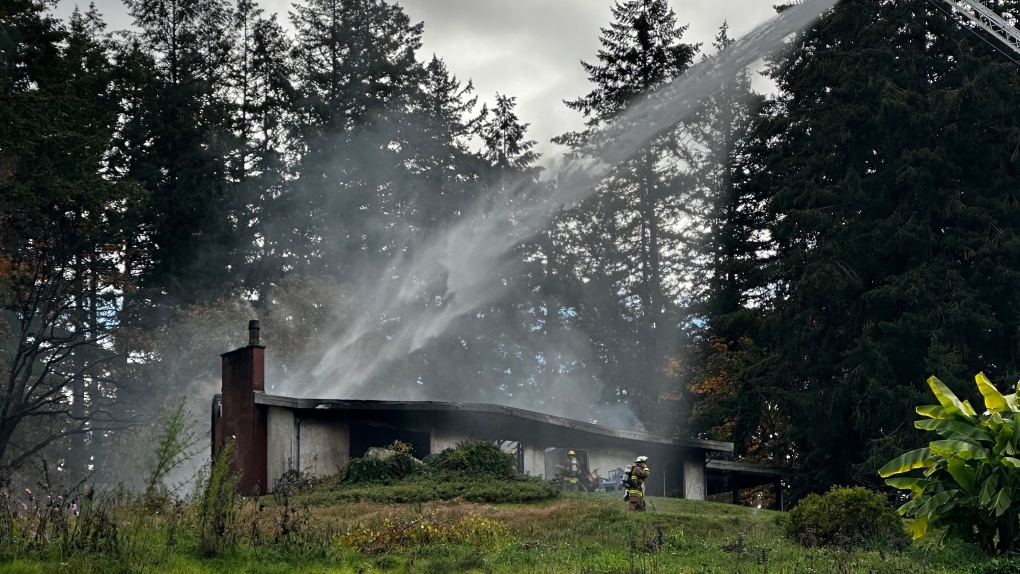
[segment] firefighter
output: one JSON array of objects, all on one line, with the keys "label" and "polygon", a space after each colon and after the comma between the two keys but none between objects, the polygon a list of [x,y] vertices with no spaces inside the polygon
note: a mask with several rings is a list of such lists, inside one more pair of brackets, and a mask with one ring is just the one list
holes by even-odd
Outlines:
[{"label": "firefighter", "polygon": [[638,511],[645,511],[646,507],[645,498],[645,486],[644,482],[651,472],[647,464],[648,456],[638,456],[626,479],[626,483],[627,493],[625,498],[629,503],[631,510]]},{"label": "firefighter", "polygon": [[573,450],[568,450],[568,457],[565,480],[567,490],[574,492],[580,491],[579,477],[580,471],[580,465]]}]

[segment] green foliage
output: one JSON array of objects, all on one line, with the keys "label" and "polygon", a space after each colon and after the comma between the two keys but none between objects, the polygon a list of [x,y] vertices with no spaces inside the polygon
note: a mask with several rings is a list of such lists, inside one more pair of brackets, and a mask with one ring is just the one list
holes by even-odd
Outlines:
[{"label": "green foliage", "polygon": [[183,400],[158,421],[155,432],[154,450],[151,456],[149,475],[146,479],[145,496],[147,503],[152,504],[164,499],[179,489],[180,485],[166,485],[165,480],[170,473],[198,454],[197,444],[203,439],[196,431],[197,421],[186,409],[187,403]]},{"label": "green foliage", "polygon": [[1003,559],[992,561],[974,568],[972,574],[1020,574],[1020,560],[1014,559]]},{"label": "green foliage", "polygon": [[506,479],[516,475],[516,465],[512,456],[504,452],[495,444],[488,442],[464,442],[451,449],[446,449],[438,453],[426,457],[423,461],[426,468],[434,472],[462,474],[466,476]]},{"label": "green foliage", "polygon": [[352,459],[339,481],[328,481],[313,490],[304,500],[318,503],[365,500],[381,502],[423,502],[435,500],[450,500],[458,498],[475,502],[525,502],[549,499],[560,494],[555,488],[540,479],[518,475],[513,457],[503,452],[494,444],[487,442],[463,442],[457,446],[426,457],[422,462],[416,462],[410,454],[399,452],[385,461],[365,458]]},{"label": "green foliage", "polygon": [[[1014,381],[1020,374],[1017,349],[1020,320],[1020,267],[1015,246],[1020,233],[1020,206],[1013,199],[1020,172],[1016,150],[995,143],[1018,132],[1020,116],[1009,113],[1020,105],[1020,70],[925,0],[869,1],[841,1],[815,25],[791,38],[789,57],[774,57],[768,73],[780,89],[762,109],[762,118],[736,172],[750,174],[740,188],[767,194],[742,210],[764,204],[768,220],[769,260],[758,269],[748,268],[756,282],[741,291],[748,311],[738,325],[763,353],[749,370],[752,393],[762,412],[778,413],[788,425],[779,435],[792,442],[787,451],[822,482],[850,484],[887,462],[889,445],[916,443],[917,432],[903,424],[921,398],[916,383],[934,372],[958,391],[979,368],[993,364],[997,376]],[[764,436],[762,429],[739,428],[744,437]]]},{"label": "green foliage", "polygon": [[387,503],[419,503],[440,500],[451,500],[460,499],[471,502],[486,503],[523,503],[554,499],[560,495],[559,491],[547,482],[535,477],[516,476],[501,480],[482,478],[428,475],[416,475],[397,482],[325,483],[313,488],[306,494],[298,497],[304,502],[311,504],[328,504],[346,502],[369,501]]},{"label": "green foliage", "polygon": [[909,538],[897,513],[882,494],[873,492],[861,487],[847,488],[834,488],[824,495],[810,494],[799,502],[783,520],[783,531],[786,536],[804,547],[857,548],[867,546],[876,546],[878,541],[893,549],[900,550],[909,543]]},{"label": "green foliage", "polygon": [[413,450],[413,446],[410,444],[400,440],[396,438],[391,444],[386,446],[385,448],[399,454],[412,454]]},{"label": "green foliage", "polygon": [[949,534],[977,543],[987,553],[1010,553],[1020,548],[1020,457],[1020,409],[1016,393],[1003,396],[982,372],[974,378],[985,403],[985,413],[979,416],[967,400],[962,401],[935,376],[927,380],[940,405],[918,406],[917,413],[928,418],[914,422],[916,428],[937,433],[943,439],[931,441],[927,447],[907,452],[882,467],[879,472],[884,478],[924,469],[921,476],[887,478],[887,483],[896,488],[910,491],[912,499],[899,508],[900,513],[913,519],[910,529],[916,539],[932,528],[945,528]]},{"label": "green foliage", "polygon": [[420,469],[421,463],[415,461],[411,455],[406,453],[398,453],[385,460],[380,460],[365,458],[358,458],[352,459],[344,471],[343,476],[343,482],[353,484],[379,482],[388,482],[405,478],[412,475]]},{"label": "green foliage", "polygon": [[229,463],[233,448],[233,442],[227,442],[214,457],[206,478],[200,481],[201,492],[198,497],[197,512],[199,536],[202,549],[206,556],[215,556],[232,549],[236,543],[237,527],[240,504],[240,498],[237,493],[238,477],[230,472]]}]

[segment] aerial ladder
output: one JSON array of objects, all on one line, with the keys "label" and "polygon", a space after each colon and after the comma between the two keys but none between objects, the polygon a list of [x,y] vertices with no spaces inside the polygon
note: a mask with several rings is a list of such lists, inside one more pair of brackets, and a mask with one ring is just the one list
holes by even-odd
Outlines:
[{"label": "aerial ladder", "polygon": [[961,15],[975,25],[986,31],[1018,55],[1020,55],[1020,31],[1011,22],[1000,16],[990,8],[984,0],[945,0]]}]

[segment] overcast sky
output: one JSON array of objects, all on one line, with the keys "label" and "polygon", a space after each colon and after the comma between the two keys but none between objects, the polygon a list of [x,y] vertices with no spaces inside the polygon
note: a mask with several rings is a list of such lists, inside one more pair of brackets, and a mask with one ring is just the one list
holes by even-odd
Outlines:
[{"label": "overcast sky", "polygon": [[[492,101],[496,92],[517,97],[519,118],[530,124],[529,136],[539,142],[539,152],[555,156],[559,150],[548,141],[553,136],[582,127],[582,116],[564,107],[562,101],[586,94],[590,88],[579,61],[595,61],[600,27],[608,26],[614,0],[399,0],[414,22],[425,21],[424,36],[420,59],[427,60],[433,52],[445,60],[452,73],[462,80],[472,79],[481,101]],[[738,37],[773,16],[775,0],[670,0],[680,23],[689,25],[684,41],[703,43],[703,49],[711,49],[711,42],[723,21],[729,21],[731,36]],[[131,20],[120,0],[93,0],[113,31],[131,26]],[[268,13],[278,13],[281,22],[289,26],[287,15],[292,0],[259,0]],[[62,0],[57,13],[63,17],[70,13],[76,3],[87,5],[90,0]]]}]

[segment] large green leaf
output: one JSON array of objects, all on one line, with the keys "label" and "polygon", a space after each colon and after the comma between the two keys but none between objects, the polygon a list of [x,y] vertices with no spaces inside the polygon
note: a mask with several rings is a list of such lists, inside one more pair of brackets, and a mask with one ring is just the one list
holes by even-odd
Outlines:
[{"label": "large green leaf", "polygon": [[907,452],[886,464],[879,471],[880,476],[884,478],[919,468],[930,467],[936,463],[929,448],[926,447]]},{"label": "large green leaf", "polygon": [[922,430],[927,430],[934,431],[946,438],[960,440],[969,440],[983,442],[994,442],[994,439],[985,432],[979,427],[964,422],[951,419],[923,419],[915,422],[915,427]]},{"label": "large green leaf", "polygon": [[981,492],[979,498],[979,505],[983,507],[989,507],[998,486],[998,477],[993,475],[986,480],[982,486]]},{"label": "large green leaf", "polygon": [[973,492],[977,478],[976,471],[963,460],[958,458],[953,458],[948,461],[947,470],[965,492],[969,493]]},{"label": "large green leaf", "polygon": [[902,490],[910,490],[914,496],[921,494],[927,486],[936,482],[928,479],[909,477],[896,477],[886,479],[885,483],[894,488]]},{"label": "large green leaf", "polygon": [[935,419],[941,419],[948,418],[946,411],[942,406],[936,405],[925,405],[916,407],[916,412],[920,415]]},{"label": "large green leaf", "polygon": [[950,502],[960,491],[955,489],[941,492],[930,497],[916,512],[917,516],[931,516],[944,514]]},{"label": "large green leaf", "polygon": [[975,378],[978,388],[984,399],[986,410],[990,413],[999,413],[1010,409],[1004,396],[1000,393],[986,376],[982,372],[977,374]]},{"label": "large green leaf", "polygon": [[915,519],[908,525],[908,529],[914,540],[915,540],[921,537],[927,532],[928,526],[928,520],[926,516],[922,516]]},{"label": "large green leaf", "polygon": [[993,447],[993,451],[996,456],[1007,455],[1015,455],[1015,450],[1013,446],[1013,440],[1014,433],[1011,425],[1000,425],[998,432],[995,446]]},{"label": "large green leaf", "polygon": [[939,402],[950,416],[959,417],[965,419],[970,419],[973,414],[973,409],[959,400],[953,392],[942,382],[936,377],[932,376],[928,378],[928,383]]},{"label": "large green leaf", "polygon": [[1020,411],[1020,403],[1018,403],[1016,393],[1012,393],[1014,394],[1005,395],[1004,398],[1008,406],[1010,411],[1017,412],[1015,411]]},{"label": "large green leaf", "polygon": [[1012,501],[1005,487],[998,491],[998,492],[993,498],[990,505],[994,508],[996,517],[1000,516],[1008,510]]},{"label": "large green leaf", "polygon": [[934,455],[943,457],[948,459],[953,457],[965,460],[975,459],[981,461],[986,461],[990,459],[991,455],[987,450],[977,445],[970,442],[959,440],[941,440],[937,441],[932,441],[929,445],[930,452]]}]

